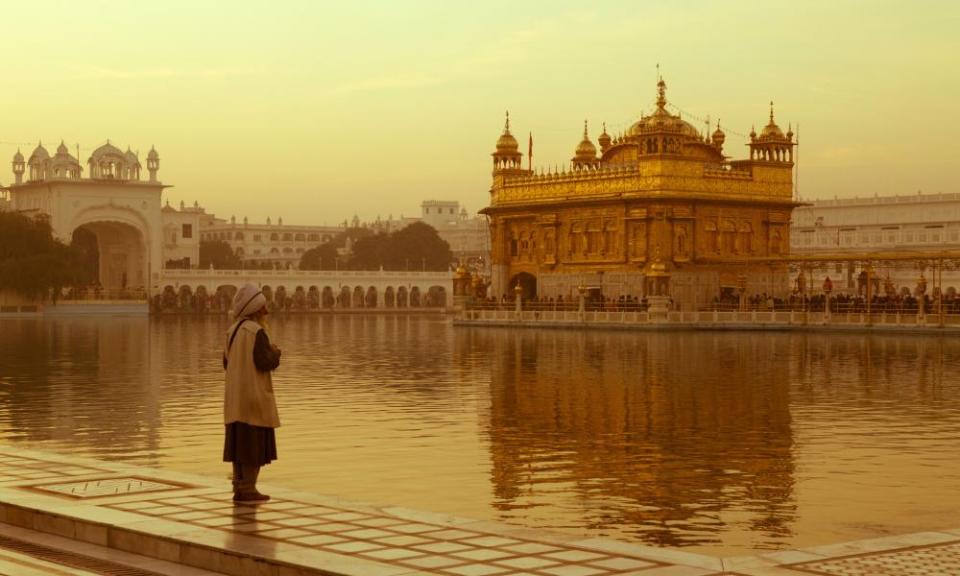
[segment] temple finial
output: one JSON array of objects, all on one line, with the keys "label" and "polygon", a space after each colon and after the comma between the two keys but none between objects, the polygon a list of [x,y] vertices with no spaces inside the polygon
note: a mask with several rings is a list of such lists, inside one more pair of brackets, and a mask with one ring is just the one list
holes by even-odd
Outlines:
[{"label": "temple finial", "polygon": [[771,99],[770,104],[770,123],[773,124],[774,122],[774,103]]},{"label": "temple finial", "polygon": [[584,135],[583,133],[584,139],[586,139],[588,138],[588,122],[585,118],[584,123]]},{"label": "temple finial", "polygon": [[665,93],[666,85],[664,81],[661,76],[657,84],[657,105],[659,109],[664,109],[666,105],[666,100]]},{"label": "temple finial", "polygon": [[510,123],[509,112],[508,109],[505,114],[506,119],[505,122],[505,132],[509,132],[510,127]]}]

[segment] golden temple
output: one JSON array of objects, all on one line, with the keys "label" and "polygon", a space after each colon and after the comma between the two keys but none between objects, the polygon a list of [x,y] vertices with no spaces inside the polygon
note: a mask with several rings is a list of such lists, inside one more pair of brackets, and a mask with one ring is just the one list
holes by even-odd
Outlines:
[{"label": "golden temple", "polygon": [[[708,136],[669,110],[663,78],[657,84],[656,108],[615,138],[603,131],[598,138],[599,154],[586,128],[567,169],[543,172],[523,168],[523,156],[510,129],[509,114],[494,153],[490,206],[482,210],[491,220],[491,296],[511,295],[518,284],[526,300],[533,297],[576,298],[580,286],[606,298],[666,295],[685,308],[708,302],[725,291],[746,290],[752,293],[785,294],[789,289],[787,266],[775,261],[789,252],[789,225],[792,209],[799,204],[793,200],[794,133],[789,129],[786,134],[775,123],[771,101],[769,121],[759,135],[751,129],[748,159],[734,160],[724,154],[725,133],[719,127]],[[751,258],[766,259],[763,263],[749,264]]]}]

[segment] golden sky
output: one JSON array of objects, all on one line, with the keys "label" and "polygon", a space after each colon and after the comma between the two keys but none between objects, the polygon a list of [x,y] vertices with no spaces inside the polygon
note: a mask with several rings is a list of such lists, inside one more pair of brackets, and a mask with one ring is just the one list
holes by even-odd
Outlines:
[{"label": "golden sky", "polygon": [[742,158],[751,125],[764,126],[773,99],[779,125],[800,124],[800,191],[804,198],[955,192],[960,175],[960,1],[671,1],[359,1],[61,1],[4,3],[3,58],[0,62],[0,184],[13,180],[8,161],[19,146],[27,156],[40,138],[51,152],[63,138],[73,151],[79,143],[84,168],[91,149],[106,141],[145,153],[155,144],[161,156],[161,180],[175,186],[164,194],[174,203],[196,201],[220,216],[281,217],[288,223],[337,223],[348,217],[418,215],[421,199],[459,199],[472,213],[487,204],[492,152],[507,108],[524,153],[528,131],[534,135],[534,166],[563,165],[572,156],[587,118],[594,142],[604,120],[612,134],[653,109],[657,62],[668,85],[667,96],[696,126],[693,116],[719,118],[727,134],[726,153]]}]

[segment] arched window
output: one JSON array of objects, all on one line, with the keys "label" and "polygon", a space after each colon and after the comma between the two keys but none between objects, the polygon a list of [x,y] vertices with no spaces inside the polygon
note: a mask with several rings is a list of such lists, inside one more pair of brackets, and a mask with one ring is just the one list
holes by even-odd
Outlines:
[{"label": "arched window", "polygon": [[275,241],[279,240],[279,235],[276,233],[271,233],[270,238],[270,240]]},{"label": "arched window", "polygon": [[283,236],[283,240],[286,241],[291,241],[292,239],[292,234],[290,233],[284,233]]}]

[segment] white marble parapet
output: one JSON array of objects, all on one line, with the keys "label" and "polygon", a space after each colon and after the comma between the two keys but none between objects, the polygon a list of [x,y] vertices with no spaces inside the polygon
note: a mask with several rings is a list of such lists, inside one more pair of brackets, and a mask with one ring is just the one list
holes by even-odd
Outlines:
[{"label": "white marble parapet", "polygon": [[648,312],[632,311],[588,311],[583,313],[573,310],[516,310],[504,309],[469,309],[458,312],[453,321],[456,326],[492,326],[550,328],[593,328],[637,330],[790,330],[855,332],[860,331],[937,334],[960,334],[960,315],[946,314],[941,317],[932,313],[923,317],[913,314],[871,313],[834,313],[791,311],[674,311],[655,317]]}]

